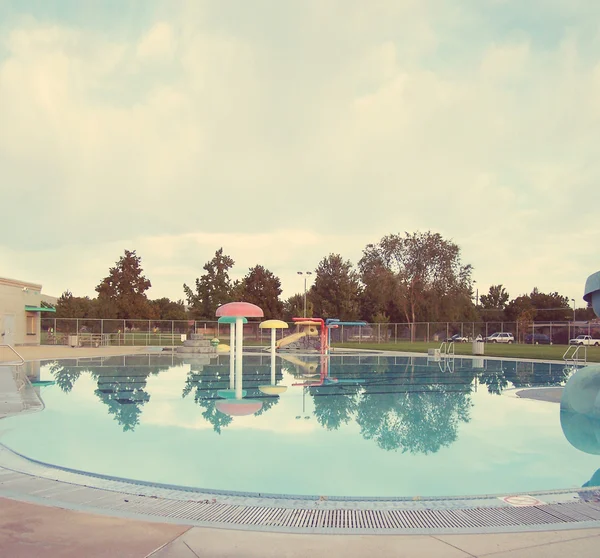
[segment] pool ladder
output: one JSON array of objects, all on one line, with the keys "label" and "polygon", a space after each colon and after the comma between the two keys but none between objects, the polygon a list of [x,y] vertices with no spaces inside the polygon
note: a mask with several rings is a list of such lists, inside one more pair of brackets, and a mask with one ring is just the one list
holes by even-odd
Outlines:
[{"label": "pool ladder", "polygon": [[454,341],[447,342],[445,341],[441,343],[439,351],[440,352],[440,356],[445,357],[451,356],[454,357],[455,355],[455,346]]},{"label": "pool ladder", "polygon": [[448,372],[453,373],[454,371],[455,345],[453,341],[448,342],[443,341],[440,346],[439,353],[441,358],[438,364],[439,367],[442,372]]},{"label": "pool ladder", "polygon": [[[567,349],[563,355],[563,359],[566,364],[571,364],[572,366],[576,366],[579,364],[587,364],[587,345],[570,345]],[[581,358],[578,353],[583,349],[583,357]]]}]

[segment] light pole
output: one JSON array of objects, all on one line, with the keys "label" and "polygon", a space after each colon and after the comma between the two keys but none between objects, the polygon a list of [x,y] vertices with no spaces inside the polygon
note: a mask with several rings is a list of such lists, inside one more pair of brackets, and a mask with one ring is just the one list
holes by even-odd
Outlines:
[{"label": "light pole", "polygon": [[576,319],[575,304],[575,300],[573,297],[571,300],[573,303],[573,322],[574,324]]},{"label": "light pole", "polygon": [[[476,307],[478,307],[478,287],[476,287]],[[473,284],[475,284],[478,282],[475,280],[473,280]]]},{"label": "light pole", "polygon": [[306,300],[307,292],[307,277],[308,275],[312,275],[312,272],[308,271],[303,272],[298,270],[297,274],[302,276],[303,274],[304,278],[304,302],[303,317],[306,317],[307,307],[307,298]]}]

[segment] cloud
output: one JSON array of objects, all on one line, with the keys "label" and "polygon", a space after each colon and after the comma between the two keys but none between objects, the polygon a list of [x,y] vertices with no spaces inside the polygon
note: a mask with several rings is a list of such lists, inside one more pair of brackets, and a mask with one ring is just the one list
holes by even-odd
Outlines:
[{"label": "cloud", "polygon": [[586,207],[600,174],[597,157],[600,80],[599,39],[589,26],[589,14],[557,0],[536,16],[548,24],[542,29],[525,6],[494,2],[469,8],[445,2],[394,2],[381,0],[366,6],[362,2],[285,4],[264,1],[255,6],[189,2],[170,10],[159,3],[127,32],[106,32],[114,27],[32,13],[26,18],[9,18],[0,35],[0,157],[3,218],[0,228],[0,256],[4,275],[39,280],[56,295],[74,283],[88,294],[125,249],[137,249],[157,293],[179,299],[181,283],[193,281],[220,245],[236,260],[237,275],[259,262],[283,277],[286,294],[295,293],[296,269],[313,269],[321,258],[334,251],[356,262],[364,246],[391,232],[435,229],[459,244],[480,285],[503,283],[512,291],[558,290],[571,297],[581,291],[595,247],[570,248],[580,230],[597,236],[596,216]]}]

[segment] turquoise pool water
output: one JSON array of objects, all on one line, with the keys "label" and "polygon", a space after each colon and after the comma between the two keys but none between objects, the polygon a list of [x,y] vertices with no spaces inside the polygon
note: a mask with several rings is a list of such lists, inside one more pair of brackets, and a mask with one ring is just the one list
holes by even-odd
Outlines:
[{"label": "turquoise pool water", "polygon": [[[243,370],[244,407],[224,397],[230,385],[228,355],[194,362],[163,355],[112,357],[101,360],[67,360],[45,363],[32,372],[46,409],[41,412],[0,421],[1,443],[25,456],[48,463],[95,473],[154,482],[222,490],[282,494],[348,496],[433,496],[495,494],[582,487],[600,466],[600,456],[580,452],[567,441],[561,427],[559,404],[518,398],[515,388],[564,385],[563,365],[525,362],[459,358],[435,363],[424,357],[332,356],[330,360],[298,355],[276,359],[275,383],[288,389],[274,397],[269,354],[244,355]],[[228,413],[254,413],[239,417]]]}]

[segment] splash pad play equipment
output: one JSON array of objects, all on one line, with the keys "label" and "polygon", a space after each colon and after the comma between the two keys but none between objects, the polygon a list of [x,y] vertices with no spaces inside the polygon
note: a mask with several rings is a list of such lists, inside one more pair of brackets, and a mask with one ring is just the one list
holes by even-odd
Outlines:
[{"label": "splash pad play equipment", "polygon": [[273,320],[267,320],[259,325],[260,329],[271,329],[270,357],[271,355],[270,370],[271,374],[270,381],[270,385],[259,386],[260,391],[268,395],[278,395],[285,392],[288,388],[286,386],[276,385],[276,329],[287,329],[288,325],[285,321],[271,319]]},{"label": "splash pad play equipment", "polygon": [[[219,324],[230,324],[230,346],[221,344],[216,348],[223,347],[222,352],[225,352],[225,346],[230,355],[230,383],[229,390],[221,390],[218,395],[225,398],[234,397],[235,391],[235,380],[234,371],[235,356],[234,352],[235,342],[235,330],[236,316],[223,316],[218,319]],[[242,325],[248,323],[248,319],[244,317],[242,321]]]},{"label": "splash pad play equipment", "polygon": [[[216,403],[216,409],[223,413],[233,416],[253,414],[262,408],[262,401],[244,400],[244,393],[242,387],[243,324],[250,317],[263,317],[264,313],[261,308],[253,304],[245,302],[232,302],[218,307],[215,315],[233,328],[235,322],[235,334],[231,330],[230,337],[231,342],[230,349],[230,390],[220,390],[219,395],[225,399]],[[232,371],[235,371],[233,385],[232,384]]]},{"label": "splash pad play equipment", "polygon": [[291,319],[295,322],[296,328],[296,332],[281,339],[276,344],[276,350],[289,349],[322,350],[325,343],[323,336],[324,332],[324,320],[320,318],[299,318],[295,317]]},{"label": "splash pad play equipment", "polygon": [[341,321],[340,319],[330,318],[326,320],[314,317],[306,318],[295,317],[291,319],[295,322],[297,328],[296,332],[278,341],[276,345],[276,349],[296,349],[317,350],[323,353],[329,352],[331,345],[331,329],[335,329],[341,326],[364,326],[368,324],[363,321]]}]

